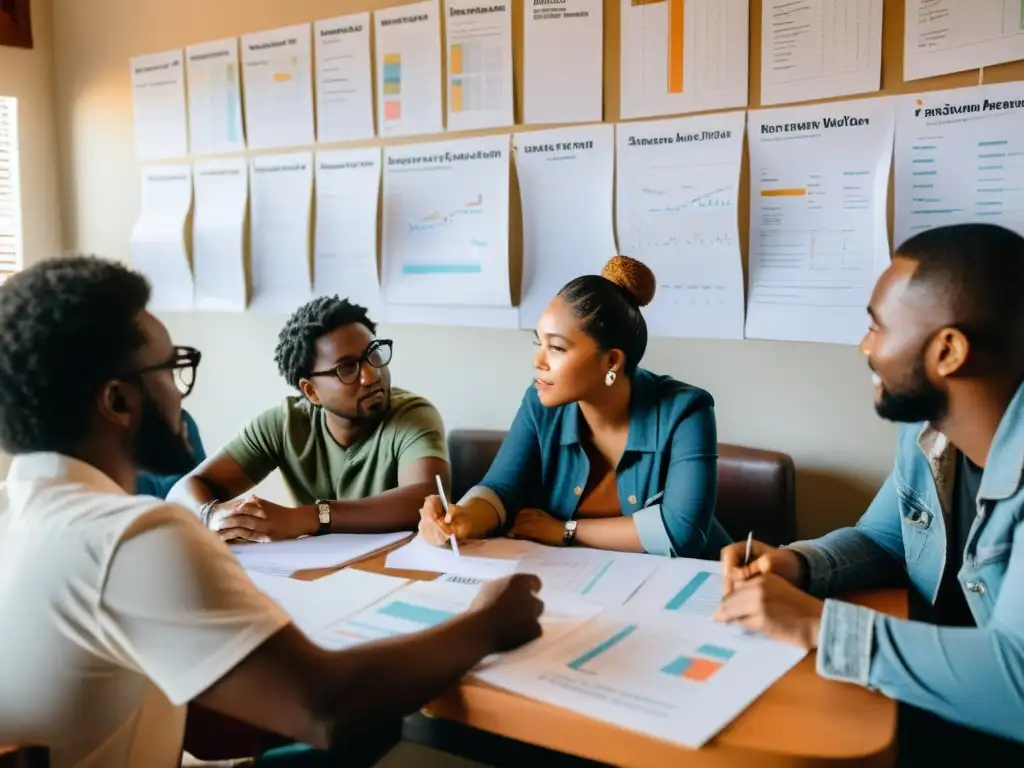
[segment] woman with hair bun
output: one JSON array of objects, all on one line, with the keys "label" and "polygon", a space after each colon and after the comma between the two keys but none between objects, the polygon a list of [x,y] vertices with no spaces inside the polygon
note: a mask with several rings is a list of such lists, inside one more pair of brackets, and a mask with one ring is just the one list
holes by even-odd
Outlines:
[{"label": "woman with hair bun", "polygon": [[564,286],[542,314],[536,328],[535,381],[526,393],[510,431],[485,478],[445,515],[438,496],[427,497],[421,512],[420,535],[434,545],[445,546],[451,537],[470,539],[502,534],[555,546],[576,546],[673,556],[716,558],[730,539],[714,517],[717,485],[717,434],[713,399],[708,392],[639,368],[649,337],[641,309],[653,299],[657,281],[649,268],[635,259],[616,255],[599,274],[579,277]]}]

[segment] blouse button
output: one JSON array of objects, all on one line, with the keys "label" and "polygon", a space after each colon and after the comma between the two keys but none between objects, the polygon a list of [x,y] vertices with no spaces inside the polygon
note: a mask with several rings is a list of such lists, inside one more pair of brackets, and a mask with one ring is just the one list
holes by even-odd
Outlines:
[{"label": "blouse button", "polygon": [[584,490],[580,487],[578,486],[574,488],[574,494],[577,496],[581,496],[583,491]]},{"label": "blouse button", "polygon": [[631,504],[635,505],[637,502],[637,497],[634,495],[630,495],[628,498],[628,502]]}]

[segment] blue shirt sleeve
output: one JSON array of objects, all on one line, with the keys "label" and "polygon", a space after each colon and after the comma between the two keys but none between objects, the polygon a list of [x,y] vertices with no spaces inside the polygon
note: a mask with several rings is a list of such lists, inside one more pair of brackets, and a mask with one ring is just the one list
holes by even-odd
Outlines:
[{"label": "blue shirt sleeve", "polygon": [[704,553],[713,522],[716,503],[718,478],[717,429],[714,406],[709,402],[703,406],[684,415],[676,427],[670,446],[670,456],[663,496],[659,504],[639,510],[633,515],[641,543],[647,553],[666,556],[699,557]]},{"label": "blue shirt sleeve", "polygon": [[[161,498],[165,498],[175,484],[180,480],[183,475],[157,475],[146,472],[138,473],[136,485],[136,494]],[[183,410],[182,417],[187,427],[188,441],[195,458],[194,467],[205,460],[206,456],[197,425],[189,413]]]},{"label": "blue shirt sleeve", "polygon": [[468,493],[466,498],[482,497],[494,506],[503,525],[527,504],[529,489],[538,484],[541,473],[541,455],[535,408],[540,407],[536,394],[531,386],[524,397],[509,432],[484,478],[479,485]]}]

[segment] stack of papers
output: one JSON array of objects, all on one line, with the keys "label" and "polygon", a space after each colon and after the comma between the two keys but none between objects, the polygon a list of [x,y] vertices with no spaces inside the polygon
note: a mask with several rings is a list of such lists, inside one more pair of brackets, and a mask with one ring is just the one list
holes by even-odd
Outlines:
[{"label": "stack of papers", "polygon": [[[582,549],[551,548],[524,541],[502,539],[467,542],[457,555],[451,549],[434,547],[417,538],[387,556],[387,567],[445,573],[434,581],[411,581],[348,569],[310,583],[250,569],[254,582],[284,608],[298,627],[323,649],[340,650],[379,640],[414,634],[453,620],[470,609],[486,581],[517,573],[534,573],[540,577],[545,608],[541,617],[542,637],[516,651],[487,657],[469,674],[480,681],[628,729],[692,748],[701,747],[806,655],[804,651],[710,619],[723,595],[718,563]],[[339,564],[393,543],[400,536],[338,536],[235,548],[246,566],[285,571]]]},{"label": "stack of papers", "polygon": [[259,571],[281,576],[288,576],[300,570],[337,567],[356,561],[407,538],[409,534],[404,532],[384,534],[335,534],[262,544],[238,544],[231,547],[242,566],[248,571]]},{"label": "stack of papers", "polygon": [[305,581],[249,570],[249,575],[253,582],[288,614],[294,624],[308,636],[313,637],[318,630],[343,618],[359,611],[407,584],[407,580],[353,569],[345,569],[313,581]]},{"label": "stack of papers", "polygon": [[581,548],[577,549],[554,548],[520,540],[498,539],[467,542],[460,545],[459,554],[445,547],[433,547],[418,537],[407,545],[390,553],[386,562],[388,568],[429,571],[483,579],[495,579],[515,573],[530,573],[538,576],[542,583],[541,597],[570,596],[582,602],[603,606],[622,606],[665,561],[658,557]]}]

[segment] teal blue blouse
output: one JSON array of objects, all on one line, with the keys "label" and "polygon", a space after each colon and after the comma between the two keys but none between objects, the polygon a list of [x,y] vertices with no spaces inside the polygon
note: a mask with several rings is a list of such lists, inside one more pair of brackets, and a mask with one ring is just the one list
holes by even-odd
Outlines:
[{"label": "teal blue blouse", "polygon": [[[173,486],[184,475],[158,475],[146,472],[140,472],[137,478],[136,495],[154,496],[158,498],[165,498]],[[198,428],[194,420],[188,412],[183,410],[182,417],[186,421],[188,432],[188,441],[195,458],[195,467],[206,458],[203,444],[200,437]]]},{"label": "teal blue blouse", "polygon": [[[625,450],[616,469],[618,494],[623,516],[633,516],[644,551],[657,555],[716,558],[731,539],[714,516],[717,492],[717,432],[713,398],[704,390],[640,369],[633,375],[629,432]],[[579,440],[580,411],[577,403],[549,408],[542,405],[533,385],[526,392],[509,433],[483,481],[469,492],[466,498],[482,497],[495,507],[504,525],[510,526],[520,508],[539,508],[566,522],[574,517],[589,476],[589,460]]]}]

